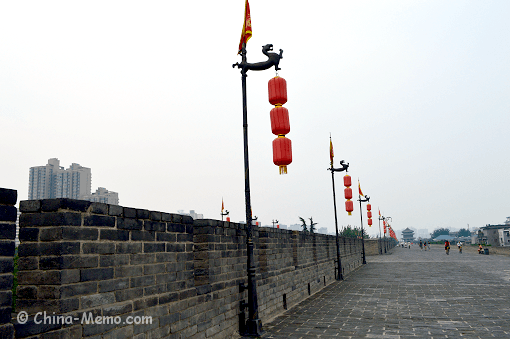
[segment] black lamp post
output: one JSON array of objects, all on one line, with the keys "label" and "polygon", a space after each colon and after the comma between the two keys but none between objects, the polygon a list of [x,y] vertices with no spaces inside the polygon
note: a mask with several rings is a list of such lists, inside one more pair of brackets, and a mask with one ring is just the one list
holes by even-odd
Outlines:
[{"label": "black lamp post", "polygon": [[[379,228],[381,233],[380,222],[382,219],[383,221],[383,222],[389,219],[393,219],[391,217],[379,216]],[[387,250],[385,240],[384,243],[384,253],[387,253]],[[385,239],[385,232],[384,234],[384,241]]]},{"label": "black lamp post", "polygon": [[223,217],[229,215],[229,211],[227,210],[226,209],[224,213],[222,212],[221,211],[222,220],[223,222]]},{"label": "black lamp post", "polygon": [[270,52],[273,46],[270,44],[263,46],[262,51],[268,58],[266,61],[255,63],[248,63],[246,55],[246,43],[243,43],[241,51],[242,61],[232,66],[241,69],[242,83],[243,117],[244,151],[245,198],[246,212],[246,233],[247,255],[247,268],[248,284],[246,288],[242,283],[239,291],[248,290],[248,304],[242,303],[241,308],[248,307],[249,315],[243,334],[249,336],[258,336],[262,335],[262,324],[258,314],[258,300],[257,296],[254,257],[254,248],[253,239],[251,203],[249,173],[248,136],[247,109],[246,79],[248,70],[265,70],[275,66],[276,71],[281,70],[278,66],[280,60],[283,52],[280,48],[280,54]]},{"label": "black lamp post", "polygon": [[370,199],[371,198],[366,195],[363,197],[366,199],[362,199],[359,195],[359,199],[358,199],[360,206],[360,217],[361,221],[362,239],[362,254],[363,264],[366,264],[365,248],[364,243],[364,231],[362,219],[362,208],[361,203],[364,202],[369,202]]},{"label": "black lamp post", "polygon": [[276,223],[277,225],[279,221],[277,220],[272,219],[274,220],[272,220],[273,227],[274,229]]},{"label": "black lamp post", "polygon": [[349,167],[349,163],[345,163],[346,162],[343,160],[340,161],[341,168],[333,168],[333,161],[331,161],[331,167],[327,169],[330,170],[332,175],[332,185],[333,193],[334,211],[335,219],[336,237],[337,259],[337,272],[338,270],[337,280],[343,280],[342,268],[341,263],[339,243],[339,235],[337,219],[336,197],[335,190],[334,176],[334,172],[338,172],[347,171],[348,167]]}]

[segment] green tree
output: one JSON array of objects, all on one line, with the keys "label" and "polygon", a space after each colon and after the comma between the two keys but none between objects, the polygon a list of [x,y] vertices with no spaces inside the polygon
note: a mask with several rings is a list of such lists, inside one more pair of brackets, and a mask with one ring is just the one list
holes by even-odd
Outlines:
[{"label": "green tree", "polygon": [[308,230],[306,222],[302,217],[299,217],[300,220],[302,224],[303,232],[308,232]]},{"label": "green tree", "polygon": [[459,230],[458,235],[460,237],[467,237],[471,236],[471,232],[468,230],[464,228],[463,228]]},{"label": "green tree", "polygon": [[311,233],[315,233],[316,230],[315,225],[316,225],[318,224],[313,222],[313,218],[311,217],[309,218],[310,222],[310,228],[309,228]]},{"label": "green tree", "polygon": [[450,230],[446,228],[437,228],[439,229],[435,229],[430,235],[431,235],[431,239],[434,239],[441,235],[449,235]]}]

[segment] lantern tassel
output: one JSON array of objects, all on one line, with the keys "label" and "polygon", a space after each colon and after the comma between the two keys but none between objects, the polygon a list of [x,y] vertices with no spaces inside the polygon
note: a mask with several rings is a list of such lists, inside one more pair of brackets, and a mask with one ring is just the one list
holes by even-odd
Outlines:
[{"label": "lantern tassel", "polygon": [[280,175],[285,174],[287,174],[287,167],[286,165],[283,165],[279,166],[279,173]]}]

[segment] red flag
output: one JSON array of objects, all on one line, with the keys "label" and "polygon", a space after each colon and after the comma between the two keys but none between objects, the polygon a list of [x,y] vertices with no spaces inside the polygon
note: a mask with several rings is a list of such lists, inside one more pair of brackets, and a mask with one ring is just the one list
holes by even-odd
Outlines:
[{"label": "red flag", "polygon": [[245,11],[243,27],[238,52],[239,55],[241,52],[243,43],[246,44],[251,37],[252,35],[251,17],[250,13],[250,9],[249,5],[248,0],[246,0],[245,5]]},{"label": "red flag", "polygon": [[331,137],[330,135],[330,161],[332,168],[333,166],[333,160],[334,156],[333,147]]},{"label": "red flag", "polygon": [[224,204],[223,199],[222,197],[222,204],[221,213],[223,213],[224,208]]},{"label": "red flag", "polygon": [[360,185],[359,178],[358,180],[359,194],[362,198],[363,196],[363,194],[361,190]]}]

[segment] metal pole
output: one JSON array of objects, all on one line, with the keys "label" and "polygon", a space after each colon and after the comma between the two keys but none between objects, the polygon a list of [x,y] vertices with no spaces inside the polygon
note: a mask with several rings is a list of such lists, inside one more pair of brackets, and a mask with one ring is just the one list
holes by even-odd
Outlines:
[{"label": "metal pole", "polygon": [[362,201],[360,197],[358,199],[360,207],[360,217],[361,221],[362,239],[362,254],[363,264],[366,264],[365,248],[364,243],[364,230],[362,220],[362,207],[361,203]]},{"label": "metal pole", "polygon": [[381,228],[380,223],[381,217],[379,216],[378,218],[379,222],[378,222],[380,234],[379,241],[379,249],[381,255],[382,253],[382,245],[381,240],[382,242]]},{"label": "metal pole", "polygon": [[337,280],[343,280],[342,268],[341,263],[340,253],[339,242],[339,235],[337,219],[336,197],[335,190],[334,175],[333,166],[331,166],[332,181],[333,193],[334,211],[335,219],[336,237],[337,259],[337,272],[338,270]]},{"label": "metal pole", "polygon": [[[258,303],[256,285],[256,279],[255,274],[256,270],[254,264],[254,250],[252,226],[251,201],[250,192],[249,169],[248,142],[247,104],[246,79],[247,75],[245,70],[242,73],[243,118],[244,146],[245,192],[246,218],[246,226],[247,234],[246,238],[247,250],[248,291],[248,303],[249,317],[246,323],[246,331],[245,335],[254,336],[260,336],[262,333],[262,325],[258,315]],[[246,47],[243,43],[242,54],[242,63],[246,63]]]}]

